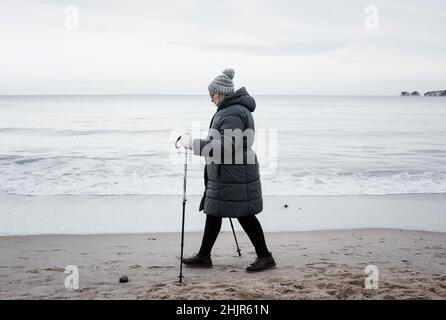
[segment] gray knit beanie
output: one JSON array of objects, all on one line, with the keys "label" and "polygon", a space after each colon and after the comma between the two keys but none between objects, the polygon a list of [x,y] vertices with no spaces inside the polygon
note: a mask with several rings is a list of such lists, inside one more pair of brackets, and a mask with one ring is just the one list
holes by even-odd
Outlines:
[{"label": "gray knit beanie", "polygon": [[209,84],[208,89],[210,94],[212,94],[216,93],[224,95],[228,95],[234,92],[234,85],[232,80],[234,77],[234,71],[232,68],[228,68],[224,70],[223,70],[222,74],[218,76]]}]

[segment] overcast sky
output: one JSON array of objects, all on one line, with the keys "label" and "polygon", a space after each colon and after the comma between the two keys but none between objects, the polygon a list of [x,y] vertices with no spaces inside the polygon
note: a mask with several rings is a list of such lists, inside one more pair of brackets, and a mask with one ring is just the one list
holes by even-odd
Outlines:
[{"label": "overcast sky", "polygon": [[[198,0],[137,1],[91,0],[76,1],[48,0],[0,0],[0,94],[207,94],[207,84],[226,67],[233,67],[236,73],[234,81],[237,87],[244,86],[253,94],[311,94],[396,95],[401,91],[446,89],[446,0],[402,0],[382,1],[340,0],[286,1],[242,0],[220,1]],[[379,29],[366,28],[377,15],[364,11],[369,4],[378,7]],[[65,11],[70,4],[79,10],[79,25],[73,24],[73,11]]]}]

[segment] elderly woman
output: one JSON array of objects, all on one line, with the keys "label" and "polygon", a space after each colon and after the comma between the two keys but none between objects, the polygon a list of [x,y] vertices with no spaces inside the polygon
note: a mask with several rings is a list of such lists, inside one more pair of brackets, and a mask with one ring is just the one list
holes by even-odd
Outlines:
[{"label": "elderly woman", "polygon": [[266,245],[263,230],[255,215],[263,211],[263,203],[258,160],[252,148],[254,129],[254,122],[252,114],[256,107],[255,101],[243,87],[234,92],[233,78],[234,74],[234,69],[225,69],[222,74],[216,77],[208,86],[210,96],[217,109],[211,121],[207,139],[197,139],[193,140],[190,134],[183,134],[180,141],[183,147],[193,150],[194,154],[206,157],[206,163],[204,173],[205,191],[198,210],[203,211],[207,216],[201,247],[198,253],[191,257],[183,260],[184,265],[205,268],[212,267],[211,252],[213,246],[221,229],[222,217],[237,218],[242,227],[255,247],[257,259],[245,270],[249,272],[258,272],[274,267],[276,264]]}]

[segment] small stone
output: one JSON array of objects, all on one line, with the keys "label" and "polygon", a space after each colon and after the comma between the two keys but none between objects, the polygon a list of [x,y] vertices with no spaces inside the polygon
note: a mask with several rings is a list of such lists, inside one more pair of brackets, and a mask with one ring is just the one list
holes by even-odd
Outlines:
[{"label": "small stone", "polygon": [[402,259],[402,262],[408,262],[408,260],[406,259]]},{"label": "small stone", "polygon": [[127,276],[125,275],[124,275],[120,277],[119,280],[120,283],[127,283],[129,280]]},{"label": "small stone", "polygon": [[283,206],[284,208],[288,208],[288,204],[284,204]]}]

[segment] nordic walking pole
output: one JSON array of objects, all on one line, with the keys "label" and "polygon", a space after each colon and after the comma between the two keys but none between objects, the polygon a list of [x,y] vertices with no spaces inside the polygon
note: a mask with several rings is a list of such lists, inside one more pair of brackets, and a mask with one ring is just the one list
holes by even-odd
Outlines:
[{"label": "nordic walking pole", "polygon": [[[182,271],[183,259],[184,237],[185,212],[186,198],[186,192],[187,170],[187,164],[188,150],[189,149],[185,148],[185,156],[184,169],[183,190],[182,212],[182,222],[181,241],[181,245],[180,264],[179,283],[182,283],[182,277],[183,279]],[[177,144],[181,138],[181,136],[176,140],[175,145],[177,149],[181,148],[177,146]]]},{"label": "nordic walking pole", "polygon": [[233,219],[229,218],[230,222],[234,237],[237,248],[238,255],[241,256],[241,251],[239,247],[235,232],[233,225],[232,220]]}]

